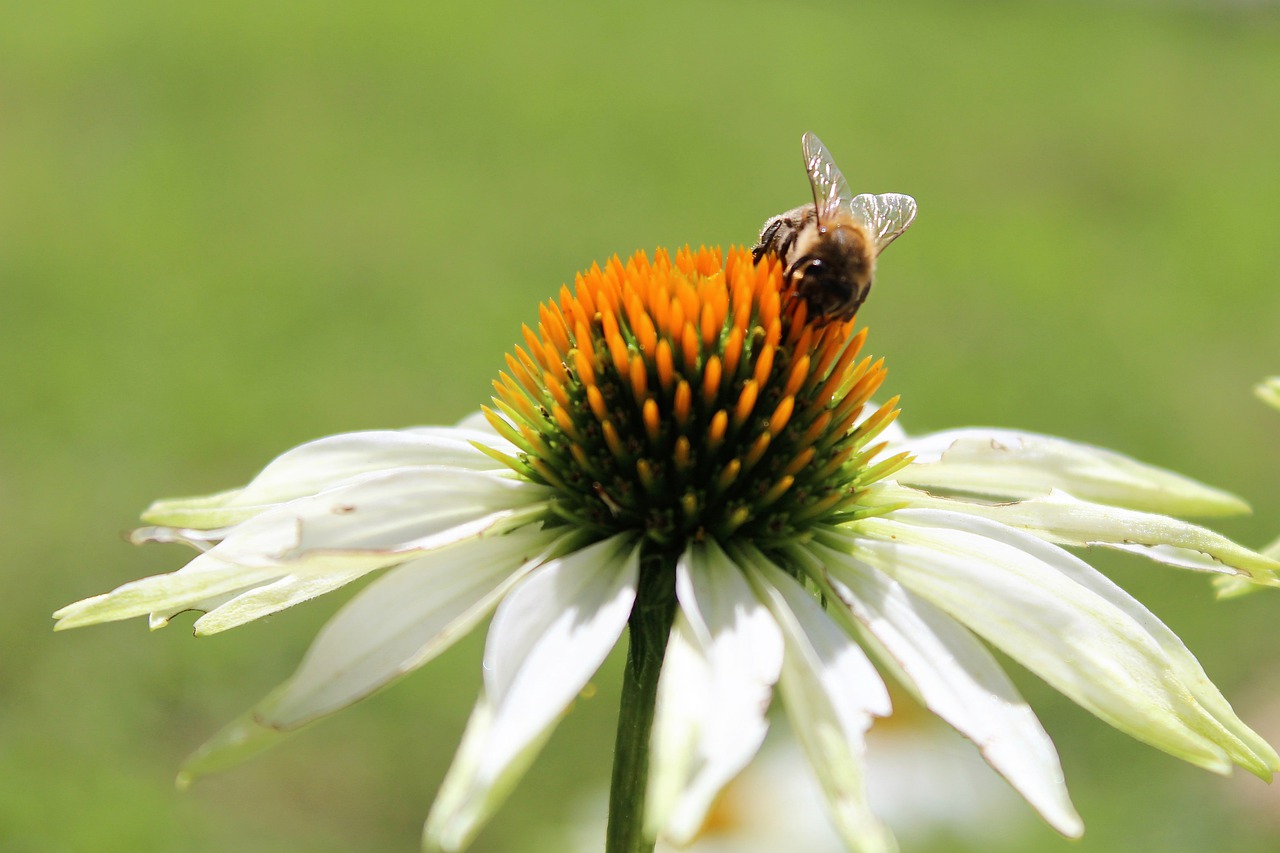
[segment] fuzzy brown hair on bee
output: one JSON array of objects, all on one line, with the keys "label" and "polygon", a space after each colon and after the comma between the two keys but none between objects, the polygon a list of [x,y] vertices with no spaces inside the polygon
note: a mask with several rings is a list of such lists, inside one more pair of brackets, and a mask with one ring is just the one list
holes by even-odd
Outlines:
[{"label": "fuzzy brown hair on bee", "polygon": [[912,224],[916,214],[916,203],[911,197],[897,193],[853,196],[846,181],[822,142],[813,133],[805,133],[802,139],[806,170],[815,201],[766,220],[752,254],[757,263],[767,254],[775,254],[782,261],[787,288],[806,303],[810,321],[820,323],[851,320],[870,292],[878,254]]}]

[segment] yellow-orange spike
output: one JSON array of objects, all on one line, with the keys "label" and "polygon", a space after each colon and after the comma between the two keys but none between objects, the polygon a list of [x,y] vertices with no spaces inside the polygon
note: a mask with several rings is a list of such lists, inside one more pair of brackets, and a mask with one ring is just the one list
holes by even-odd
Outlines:
[{"label": "yellow-orange spike", "polygon": [[[800,332],[796,340],[792,341],[791,351],[795,353],[800,353],[807,354],[812,352],[814,331],[813,327],[809,326],[805,326]],[[794,333],[794,326],[792,330]]]},{"label": "yellow-orange spike", "polygon": [[559,308],[554,302],[543,303],[540,309],[540,328],[543,339],[552,343],[560,353],[567,353],[570,348],[567,328]]},{"label": "yellow-orange spike", "polygon": [[756,360],[754,374],[754,378],[758,386],[766,386],[771,373],[773,365],[775,352],[775,347],[767,343],[761,348]]},{"label": "yellow-orange spike", "polygon": [[744,423],[754,409],[758,394],[758,386],[753,378],[744,383],[742,390],[735,406],[733,421],[735,427]]},{"label": "yellow-orange spike", "polygon": [[[508,353],[504,358],[511,373],[519,382],[530,396],[535,399],[540,399],[544,390],[532,377],[524,365],[515,354]],[[521,352],[517,346],[517,352]]]},{"label": "yellow-orange spike", "polygon": [[819,401],[825,401],[830,399],[845,380],[851,363],[858,353],[853,346],[847,346],[823,383],[815,394],[815,399]]},{"label": "yellow-orange spike", "polygon": [[708,427],[707,442],[708,449],[712,452],[716,451],[723,442],[727,431],[728,423],[728,415],[726,410],[721,409],[714,414]]},{"label": "yellow-orange spike", "polygon": [[680,498],[680,504],[682,512],[686,521],[692,521],[697,517],[698,511],[698,500],[696,494],[690,491],[686,491]]},{"label": "yellow-orange spike", "polygon": [[765,342],[774,347],[778,346],[781,340],[781,320],[775,317],[772,321],[765,325]]},{"label": "yellow-orange spike", "polygon": [[669,327],[665,335],[673,340],[678,340],[682,334],[687,320],[683,303],[678,299],[673,298],[670,303],[669,320]]},{"label": "yellow-orange spike", "polygon": [[732,327],[745,329],[749,325],[753,305],[752,296],[753,290],[750,282],[743,280],[736,283],[733,293],[733,320]]},{"label": "yellow-orange spike", "polygon": [[692,322],[687,322],[683,330],[681,340],[683,361],[686,371],[696,370],[699,353],[699,343],[698,334]]},{"label": "yellow-orange spike", "polygon": [[861,410],[862,406],[878,389],[888,374],[880,360],[849,388],[840,406],[836,417],[842,419],[851,407],[855,412]]},{"label": "yellow-orange spike", "polygon": [[658,286],[652,289],[650,301],[651,305],[650,311],[659,336],[670,336],[671,325],[670,327],[671,301],[669,293],[665,286]]},{"label": "yellow-orange spike", "polygon": [[574,327],[575,343],[578,349],[594,350],[595,341],[588,324],[584,322],[577,322]]},{"label": "yellow-orange spike", "polygon": [[664,394],[670,394],[674,381],[674,370],[673,357],[670,342],[664,338],[658,343],[655,361],[660,385]]},{"label": "yellow-orange spike", "polygon": [[642,416],[647,435],[651,443],[657,444],[661,435],[661,425],[659,409],[655,401],[651,398],[644,401],[642,408]]},{"label": "yellow-orange spike", "polygon": [[778,404],[770,418],[768,428],[770,432],[776,435],[781,433],[789,422],[794,410],[794,397],[788,395]]},{"label": "yellow-orange spike", "polygon": [[773,504],[787,492],[794,483],[794,477],[790,476],[783,476],[771,486],[769,490],[763,495],[758,504],[759,508],[767,507]]},{"label": "yellow-orange spike", "polygon": [[751,518],[751,512],[746,506],[738,506],[729,512],[727,520],[722,526],[719,535],[726,537],[730,536]]},{"label": "yellow-orange spike", "polygon": [[567,410],[557,404],[552,406],[552,416],[556,423],[565,434],[575,442],[581,443],[583,439]]},{"label": "yellow-orange spike", "polygon": [[783,474],[788,475],[796,475],[811,463],[816,453],[814,448],[811,446],[806,448],[796,455],[792,460],[783,470]]},{"label": "yellow-orange spike", "polygon": [[848,492],[834,491],[815,501],[809,505],[792,514],[792,522],[802,522],[822,516],[843,501],[849,498]]},{"label": "yellow-orange spike", "polygon": [[703,400],[709,405],[713,405],[719,392],[722,378],[720,357],[712,354],[707,360],[703,372]]},{"label": "yellow-orange spike", "polygon": [[544,360],[543,342],[537,336],[533,329],[526,324],[522,325],[522,333],[529,351],[544,369],[548,367],[547,363]]},{"label": "yellow-orange spike", "polygon": [[592,363],[593,359],[587,351],[580,349],[575,349],[573,352],[573,360],[579,381],[585,385],[591,385],[596,384],[595,372]]},{"label": "yellow-orange spike", "polygon": [[857,431],[859,437],[868,437],[876,434],[895,418],[900,411],[896,409],[900,396],[895,396],[883,404],[860,424]]},{"label": "yellow-orange spike", "polygon": [[723,272],[719,272],[707,279],[708,285],[711,289],[710,298],[710,304],[713,310],[713,323],[717,332],[722,329],[728,316],[729,304],[729,292]]},{"label": "yellow-orange spike", "polygon": [[622,335],[619,333],[606,337],[606,343],[614,370],[619,376],[626,375],[629,368],[629,350]]},{"label": "yellow-orange spike", "polygon": [[527,452],[531,449],[523,440],[520,434],[509,422],[488,406],[482,406],[482,414],[491,427],[503,437]]},{"label": "yellow-orange spike", "polygon": [[499,373],[500,380],[494,380],[492,384],[498,394],[521,413],[526,421],[532,424],[540,423],[541,419],[534,405],[528,396],[524,393],[510,376],[504,372]]},{"label": "yellow-orange spike", "polygon": [[645,360],[640,354],[634,354],[630,362],[629,377],[632,390],[637,405],[643,405],[648,394],[647,375],[647,368]]},{"label": "yellow-orange spike", "polygon": [[746,470],[751,470],[758,463],[765,453],[770,445],[772,437],[770,432],[766,431],[759,434],[746,453],[743,457],[743,465]]},{"label": "yellow-orange spike", "polygon": [[815,476],[815,480],[820,482],[835,475],[843,466],[847,464],[854,455],[856,449],[852,446],[847,446],[835,453],[819,470]]},{"label": "yellow-orange spike", "polygon": [[570,453],[579,468],[597,477],[600,475],[600,471],[590,460],[585,450],[581,445],[575,443],[570,446]]},{"label": "yellow-orange spike", "polygon": [[530,457],[529,461],[530,467],[550,485],[563,493],[571,491],[564,482],[547,463],[543,459],[535,457]]},{"label": "yellow-orange spike", "polygon": [[673,403],[673,413],[677,424],[682,431],[688,427],[692,400],[690,384],[682,377],[677,385]]},{"label": "yellow-orange spike", "polygon": [[571,407],[569,397],[562,384],[555,376],[549,372],[544,375],[544,383],[552,399],[561,406],[567,409]]},{"label": "yellow-orange spike", "polygon": [[633,332],[642,352],[651,357],[655,351],[657,343],[657,336],[655,327],[651,316],[646,312],[640,315],[637,322],[633,327]]},{"label": "yellow-orange spike", "polygon": [[820,414],[809,426],[799,442],[800,446],[807,446],[816,442],[820,437],[824,435],[832,419],[832,414],[828,411]]},{"label": "yellow-orange spike", "polygon": [[716,478],[714,486],[716,491],[721,493],[730,487],[740,474],[742,466],[741,462],[737,459],[732,459],[722,468]]},{"label": "yellow-orange spike", "polygon": [[719,330],[715,322],[715,311],[711,304],[703,302],[700,320],[700,337],[704,349],[711,350],[716,342]]},{"label": "yellow-orange spike", "polygon": [[730,332],[723,348],[723,359],[724,375],[732,377],[736,375],[743,348],[744,338],[744,330],[736,325]]},{"label": "yellow-orange spike", "polygon": [[686,278],[682,277],[676,281],[675,294],[676,298],[680,301],[683,314],[687,323],[699,317],[700,311],[700,303],[696,291]]},{"label": "yellow-orange spike", "polygon": [[606,444],[611,454],[617,459],[622,460],[626,460],[626,454],[620,437],[613,423],[609,419],[602,422],[601,428]]},{"label": "yellow-orange spike", "polygon": [[691,466],[692,462],[692,453],[691,444],[687,436],[679,436],[676,441],[673,452],[673,460],[677,470],[681,473],[687,473]]},{"label": "yellow-orange spike", "polygon": [[849,360],[856,356],[865,340],[867,331],[865,327],[851,338],[847,339],[838,333],[837,324],[831,324],[824,329],[822,337],[818,345],[822,353],[811,375],[814,382],[821,381],[827,377],[832,364],[842,353],[853,352]]},{"label": "yellow-orange spike", "polygon": [[759,304],[758,312],[761,325],[767,328],[775,321],[779,319],[780,309],[780,297],[777,291],[771,289],[765,291],[759,299]]},{"label": "yellow-orange spike", "polygon": [[879,462],[859,474],[859,481],[863,483],[871,483],[893,475],[913,461],[914,457],[909,452],[903,451]]},{"label": "yellow-orange spike", "polygon": [[589,282],[579,277],[575,282],[575,289],[576,301],[580,304],[582,316],[583,314],[586,322],[594,318],[598,310],[595,295],[598,285],[598,280],[593,278]]},{"label": "yellow-orange spike", "polygon": [[587,387],[586,392],[586,396],[588,404],[592,412],[598,420],[602,422],[606,420],[608,416],[608,410],[603,395],[597,386],[592,385]]},{"label": "yellow-orange spike", "polygon": [[640,458],[636,460],[635,465],[637,473],[643,487],[649,492],[655,494],[659,492],[660,488],[660,484],[657,480],[652,464],[648,459]]},{"label": "yellow-orange spike", "polygon": [[793,344],[793,351],[808,352],[813,331],[813,327],[807,323],[808,315],[808,309],[807,302],[802,299],[793,299],[794,307],[791,312],[789,342]]},{"label": "yellow-orange spike", "polygon": [[810,364],[810,356],[806,354],[800,356],[792,365],[782,392],[786,396],[793,396],[799,392],[809,374]]},{"label": "yellow-orange spike", "polygon": [[568,375],[563,360],[564,356],[549,342],[543,343],[543,360],[547,373],[553,376],[562,382],[568,382]]}]

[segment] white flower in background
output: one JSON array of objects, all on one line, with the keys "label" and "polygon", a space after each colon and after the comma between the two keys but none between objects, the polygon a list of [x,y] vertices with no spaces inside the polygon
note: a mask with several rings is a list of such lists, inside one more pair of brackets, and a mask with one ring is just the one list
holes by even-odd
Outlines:
[{"label": "white flower in background", "polygon": [[870,654],[928,709],[975,743],[983,756],[1059,833],[1081,834],[1053,744],[986,646],[996,647],[1105,722],[1172,755],[1221,773],[1236,763],[1267,779],[1278,766],[1277,753],[1240,721],[1179,638],[1142,605],[1063,547],[1101,546],[1130,551],[1169,565],[1274,585],[1276,562],[1175,516],[1223,514],[1247,509],[1233,496],[1109,451],[1054,438],[1005,430],[969,429],[911,438],[892,430],[896,399],[877,409],[866,404],[885,376],[882,363],[856,357],[866,337],[849,323],[810,324],[783,296],[779,264],[703,250],[594,268],[541,310],[539,329],[508,359],[487,424],[336,435],[286,452],[242,490],[153,505],[137,538],[188,543],[201,552],[186,566],[71,605],[56,613],[60,629],[144,615],[159,627],[182,610],[202,610],[196,634],[220,632],[382,571],[325,625],[294,676],[192,758],[190,775],[222,767],[420,667],[492,613],[484,657],[482,695],[425,827],[429,847],[462,850],[498,806],[627,627],[670,629],[657,694],[645,812],[648,831],[678,845],[694,838],[721,789],[749,763],[765,737],[770,699],[777,692],[820,786],[836,833],[850,850],[887,851],[896,845],[869,801],[864,774],[865,734],[891,703]]},{"label": "white flower in background", "polygon": [[[988,769],[970,743],[937,721],[912,718],[901,724],[897,707],[891,720],[877,724],[868,734],[865,762],[869,801],[874,812],[892,829],[908,849],[929,850],[940,839],[962,839],[975,849],[1020,849],[1031,824],[1013,791]],[[654,853],[775,853],[794,850],[809,853],[840,853],[847,848],[827,818],[823,794],[812,774],[807,757],[791,735],[771,735],[752,762],[721,791],[694,840],[683,848],[660,843]],[[569,828],[570,848],[578,853],[598,853],[605,831],[603,793],[584,802]]]},{"label": "white flower in background", "polygon": [[1270,377],[1255,387],[1255,392],[1259,398],[1275,408],[1280,409],[1280,377]]}]

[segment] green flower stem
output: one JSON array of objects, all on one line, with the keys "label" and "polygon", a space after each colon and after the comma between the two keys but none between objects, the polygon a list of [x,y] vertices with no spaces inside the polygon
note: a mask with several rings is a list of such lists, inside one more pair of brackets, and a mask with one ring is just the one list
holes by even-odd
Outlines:
[{"label": "green flower stem", "polygon": [[629,620],[629,646],[624,678],[616,739],[605,853],[653,853],[655,841],[645,836],[643,810],[649,767],[650,738],[656,703],[657,686],[670,630],[676,611],[674,588],[674,557],[653,555],[642,564],[636,602]]}]

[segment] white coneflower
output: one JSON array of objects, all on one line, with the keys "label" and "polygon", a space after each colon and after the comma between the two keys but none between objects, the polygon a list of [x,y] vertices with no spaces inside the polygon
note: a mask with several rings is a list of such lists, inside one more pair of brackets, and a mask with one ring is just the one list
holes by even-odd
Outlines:
[{"label": "white coneflower", "polygon": [[137,538],[184,541],[202,551],[187,566],[69,606],[56,613],[61,628],[147,615],[156,626],[187,609],[203,610],[196,633],[222,631],[382,571],[326,624],[293,677],[192,759],[191,774],[216,768],[371,692],[431,659],[491,613],[480,700],[426,826],[427,845],[449,851],[465,847],[543,746],[561,715],[630,625],[609,833],[610,851],[649,849],[657,834],[679,844],[696,833],[718,791],[750,761],[766,734],[768,704],[779,693],[841,837],[851,850],[884,851],[895,842],[869,807],[863,779],[864,733],[891,705],[867,649],[934,713],[977,744],[986,760],[1060,833],[1081,834],[1053,745],[986,645],[997,647],[1108,724],[1185,760],[1224,773],[1234,762],[1267,779],[1278,766],[1275,752],[1239,720],[1181,641],[1143,606],[1061,546],[1103,545],[1137,552],[1163,562],[1273,584],[1277,563],[1174,516],[1239,511],[1237,498],[1108,451],[1034,434],[978,429],[911,438],[891,431],[897,401],[869,406],[885,375],[882,362],[859,357],[867,333],[848,323],[806,323],[802,301],[784,299],[782,270],[771,256],[756,266],[747,252],[687,251],[595,267],[541,308],[540,323],[508,359],[487,424],[358,433],[319,440],[283,454],[242,490],[153,505]]}]

